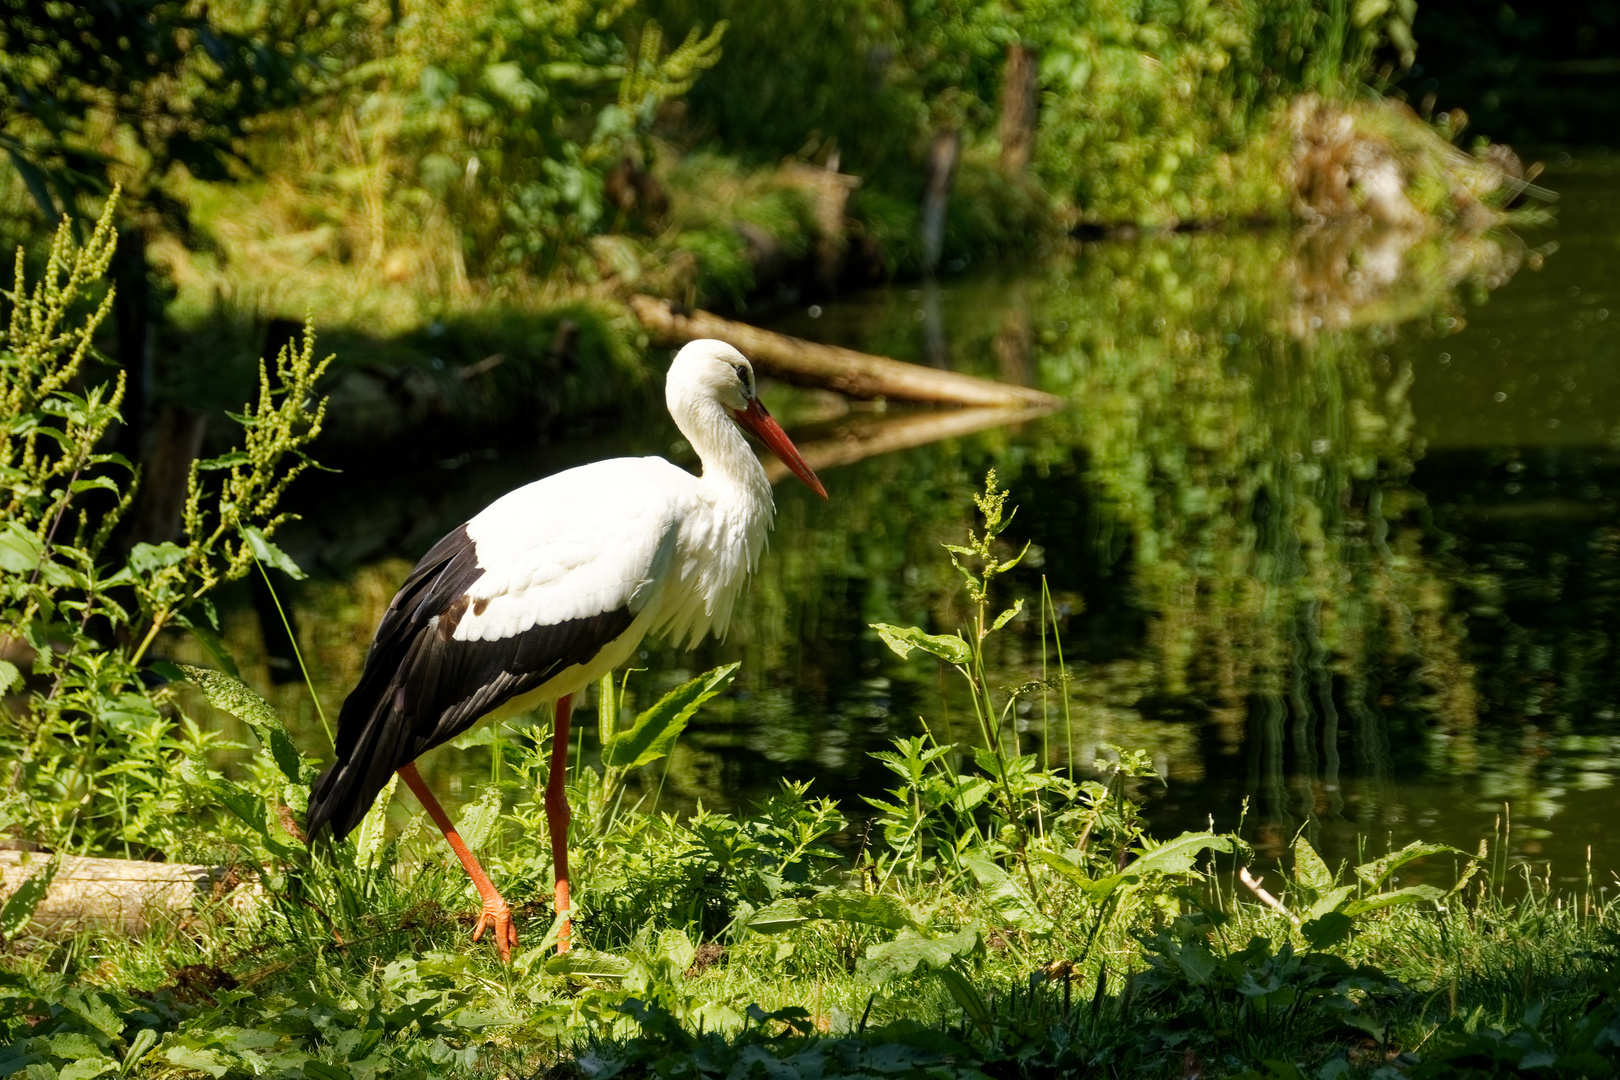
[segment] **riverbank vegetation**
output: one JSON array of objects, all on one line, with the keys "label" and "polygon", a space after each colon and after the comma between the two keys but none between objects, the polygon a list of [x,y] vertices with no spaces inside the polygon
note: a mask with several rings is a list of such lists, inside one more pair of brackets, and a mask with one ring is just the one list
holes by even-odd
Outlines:
[{"label": "riverbank vegetation", "polygon": [[128,48],[107,12],[17,21],[6,42],[4,142],[12,167],[0,181],[0,220],[7,238],[43,244],[58,213],[93,219],[110,182],[126,187],[117,353],[133,372],[130,430],[143,433],[165,403],[217,413],[249,389],[257,363],[313,310],[337,349],[336,392],[379,422],[329,428],[327,440],[359,448],[398,440],[428,415],[484,426],[598,411],[645,381],[644,335],[622,302],[633,291],[733,310],[1052,248],[1074,231],[1200,228],[1366,217],[1400,229],[1483,228],[1524,191],[1524,170],[1506,148],[1465,146],[1462,113],[1418,114],[1382,92],[1413,57],[1412,3],[1179,4],[781,3],[763,15],[733,0],[425,5],[348,0],[326,6],[213,4],[200,16],[181,5],[158,5],[145,38]]}]

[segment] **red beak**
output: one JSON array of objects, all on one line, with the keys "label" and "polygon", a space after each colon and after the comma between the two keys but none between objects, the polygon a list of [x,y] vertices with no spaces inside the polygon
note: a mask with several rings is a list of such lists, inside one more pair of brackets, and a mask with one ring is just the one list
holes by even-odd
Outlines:
[{"label": "red beak", "polygon": [[818,478],[803,459],[786,434],[757,398],[752,398],[745,410],[732,412],[738,423],[759,437],[786,466],[813,491],[824,499],[829,497]]}]

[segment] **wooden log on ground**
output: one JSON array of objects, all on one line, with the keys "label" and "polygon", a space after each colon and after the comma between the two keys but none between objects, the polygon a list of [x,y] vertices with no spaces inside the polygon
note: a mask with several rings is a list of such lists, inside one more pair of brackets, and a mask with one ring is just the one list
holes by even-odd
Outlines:
[{"label": "wooden log on ground", "polygon": [[666,300],[635,294],[629,304],[642,323],[660,339],[673,344],[711,337],[729,342],[750,357],[757,369],[790,382],[835,390],[853,397],[992,407],[1028,406],[1057,407],[1063,399],[1031,388],[1005,384],[961,373],[919,366],[836,346],[813,343],[725,319],[704,311],[677,313]]},{"label": "wooden log on ground", "polygon": [[[262,889],[252,877],[242,880],[231,868],[131,860],[62,856],[53,880],[34,912],[33,925],[49,932],[68,932],[85,927],[139,935],[153,925],[187,922],[209,908],[245,911],[264,899]],[[51,861],[51,854],[0,851],[0,905]]]},{"label": "wooden log on ground", "polygon": [[[798,444],[801,455],[814,471],[820,472],[875,456],[923,445],[943,439],[963,436],[990,428],[1025,422],[1051,413],[1055,405],[1008,407],[978,407],[940,411],[916,411],[904,415],[879,418],[863,417],[849,422],[827,437]],[[792,475],[774,456],[766,455],[761,459],[771,483],[778,483]]]}]

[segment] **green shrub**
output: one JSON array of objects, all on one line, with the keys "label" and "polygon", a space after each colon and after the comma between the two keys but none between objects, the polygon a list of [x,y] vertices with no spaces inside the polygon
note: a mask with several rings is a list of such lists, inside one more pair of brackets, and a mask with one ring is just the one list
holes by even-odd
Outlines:
[{"label": "green shrub", "polygon": [[0,639],[7,647],[0,665],[0,751],[12,776],[0,797],[0,830],[61,851],[132,855],[174,851],[188,832],[223,822],[188,787],[181,766],[225,745],[185,715],[166,681],[179,674],[173,665],[154,659],[153,648],[163,630],[186,627],[209,641],[218,624],[208,594],[221,582],[241,578],[263,562],[297,571],[269,538],[286,519],[277,506],[288,485],[311,464],[302,449],[319,434],[325,406],[312,390],[327,364],[315,361],[313,333],[261,371],[258,401],[241,412],[243,443],[222,456],[192,464],[178,539],[128,544],[118,531],[136,496],[139,475],[127,460],[102,448],[123,400],[124,374],[104,371],[91,343],[113,300],[100,281],[115,251],[114,198],[82,249],[73,244],[68,223],[59,227],[43,279],[30,287],[23,277],[21,252],[0,358],[0,563]]}]

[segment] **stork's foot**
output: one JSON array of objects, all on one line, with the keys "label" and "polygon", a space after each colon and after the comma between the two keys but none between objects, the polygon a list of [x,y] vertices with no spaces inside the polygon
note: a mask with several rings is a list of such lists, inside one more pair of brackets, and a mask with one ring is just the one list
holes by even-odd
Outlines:
[{"label": "stork's foot", "polygon": [[486,928],[493,929],[493,942],[503,963],[510,963],[512,950],[516,947],[518,940],[510,909],[503,899],[497,895],[491,899],[485,899],[473,935],[474,942],[480,941]]}]

